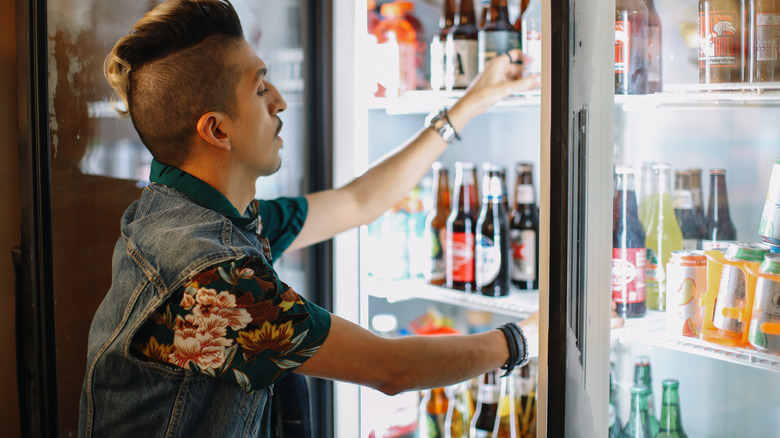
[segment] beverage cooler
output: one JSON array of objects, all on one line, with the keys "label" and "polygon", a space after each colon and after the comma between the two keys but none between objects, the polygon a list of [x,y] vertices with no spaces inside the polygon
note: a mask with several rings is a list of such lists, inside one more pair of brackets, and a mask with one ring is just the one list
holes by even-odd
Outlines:
[{"label": "beverage cooler", "polygon": [[[542,0],[542,89],[511,97],[472,121],[405,201],[368,226],[334,239],[334,309],[385,337],[423,332],[431,324],[466,333],[494,327],[506,321],[522,319],[538,309],[541,323],[540,354],[531,374],[536,436],[676,436],[670,417],[691,437],[761,437],[777,435],[780,406],[780,358],[777,345],[777,267],[765,253],[777,249],[779,146],[780,86],[772,77],[778,58],[778,11],[760,1],[637,0],[595,1]],[[423,127],[426,114],[452,103],[463,91],[451,90],[429,57],[439,36],[443,1],[412,2],[424,46],[421,64],[426,82],[405,83],[416,71],[400,72],[405,54],[400,35],[390,52],[379,37],[367,37],[367,27],[394,14],[380,2],[334,2],[334,177],[336,185],[346,182]],[[519,163],[532,164],[534,197],[539,208],[539,285],[529,291],[512,286],[507,296],[493,297],[432,284],[426,273],[425,218],[435,207],[436,177],[447,167],[453,203],[456,196],[454,175],[463,162],[475,165],[481,194],[484,163],[505,168],[510,211],[516,202],[515,171]],[[427,430],[424,408],[436,393],[406,394],[392,398],[348,384],[336,384],[336,436],[404,436],[416,427]],[[377,93],[382,82],[387,71],[396,71],[396,82]],[[514,24],[523,3],[509,0],[509,16]],[[459,403],[451,388],[448,403]]]}]

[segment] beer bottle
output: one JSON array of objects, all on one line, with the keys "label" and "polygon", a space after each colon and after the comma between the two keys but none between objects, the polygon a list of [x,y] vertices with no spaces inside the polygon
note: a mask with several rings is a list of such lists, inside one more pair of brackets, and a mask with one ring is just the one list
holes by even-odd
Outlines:
[{"label": "beer bottle", "polygon": [[750,46],[748,67],[751,82],[767,82],[780,81],[780,20],[776,17],[780,16],[780,2],[773,0],[748,0],[751,13],[750,22]]},{"label": "beer bottle", "polygon": [[658,163],[653,166],[653,170],[657,183],[657,194],[652,196],[653,210],[647,226],[646,237],[646,246],[648,250],[647,265],[645,281],[645,291],[647,308],[655,310],[666,310],[666,280],[665,269],[672,252],[682,249],[682,233],[676,219],[671,199],[671,169],[668,163]]},{"label": "beer bottle", "polygon": [[722,169],[712,169],[710,172],[710,188],[706,219],[702,239],[702,250],[709,250],[727,247],[730,241],[738,240],[735,226],[730,217],[727,192],[726,187],[726,171]]},{"label": "beer bottle", "polygon": [[482,29],[487,23],[491,0],[481,0],[480,5],[480,15],[479,28]]},{"label": "beer bottle", "polygon": [[426,219],[424,241],[429,245],[427,253],[430,261],[429,267],[425,270],[424,275],[427,283],[440,286],[445,284],[446,271],[445,250],[445,239],[447,219],[451,209],[451,205],[448,176],[448,169],[437,161],[433,166],[433,196],[436,201],[435,207],[429,213]]},{"label": "beer bottle", "polygon": [[518,399],[516,391],[516,384],[515,373],[512,373],[500,379],[500,387],[496,420],[492,430],[492,438],[521,438],[522,434],[519,413]]},{"label": "beer bottle", "polygon": [[720,83],[743,82],[743,26],[741,0],[699,0],[698,6],[699,60],[699,82],[703,84]]},{"label": "beer bottle", "polygon": [[[702,172],[701,169],[695,168],[697,169],[689,169],[690,175],[691,188],[694,216],[699,233],[699,240],[701,240],[701,235],[705,222],[703,202],[703,196],[701,182],[701,176]],[[701,242],[699,242],[699,249],[701,249]]]},{"label": "beer bottle", "polygon": [[647,388],[648,392],[644,396],[647,400],[643,403],[648,414],[648,422],[652,438],[659,431],[659,424],[655,412],[654,397],[652,387],[652,374],[650,360],[647,356],[638,356],[635,361],[635,372],[634,385]]},{"label": "beer bottle", "polygon": [[473,0],[461,0],[459,11],[456,17],[455,24],[448,33],[445,53],[446,64],[445,85],[447,90],[460,89],[465,89],[477,74],[478,70],[478,33]]},{"label": "beer bottle", "polygon": [[[514,28],[518,33],[522,34],[522,15],[526,10],[529,4],[530,0],[520,0],[520,10],[518,15],[514,23]],[[525,47],[520,47],[524,50],[525,50]]]},{"label": "beer bottle", "polygon": [[647,8],[642,0],[616,0],[615,31],[615,94],[646,94],[648,83],[647,57],[648,15]]},{"label": "beer bottle", "polygon": [[490,0],[485,23],[478,33],[478,71],[483,71],[486,63],[492,59],[512,49],[520,47],[519,35],[510,22],[506,0]]},{"label": "beer bottle", "polygon": [[503,200],[504,196],[499,167],[486,164],[483,168],[483,201],[476,227],[475,258],[476,268],[476,282],[477,288],[483,295],[492,296],[505,296],[509,294],[509,233],[507,215]]},{"label": "beer bottle", "polygon": [[469,426],[473,412],[473,406],[471,394],[468,381],[450,386],[450,402],[448,406],[447,415],[445,419],[445,438],[469,438]]},{"label": "beer bottle", "polygon": [[609,415],[608,419],[609,433],[609,438],[619,438],[622,423],[620,419],[618,405],[616,399],[616,385],[614,381],[614,372],[610,366],[610,372],[609,376],[610,380],[609,399]]},{"label": "beer bottle", "polygon": [[448,409],[449,401],[444,388],[436,388],[422,392],[424,393],[420,404],[420,417],[418,435],[421,438],[444,438],[445,434],[445,420]]},{"label": "beer bottle", "polygon": [[613,213],[612,290],[612,298],[615,302],[618,316],[631,318],[644,316],[646,312],[645,293],[645,265],[646,259],[645,234],[638,217],[637,206],[634,184],[634,170],[628,167],[617,167],[616,172],[616,183],[613,201]]},{"label": "beer bottle", "polygon": [[536,425],[536,362],[532,359],[528,364],[514,371],[517,375],[519,400],[519,406],[518,411],[520,428],[523,433],[521,436],[530,437],[536,437],[535,429]]},{"label": "beer bottle", "polygon": [[432,90],[440,90],[445,88],[445,47],[448,34],[454,23],[455,17],[455,0],[444,0],[442,3],[442,13],[439,22],[439,30],[434,34],[430,48],[430,82]]},{"label": "beer bottle", "polygon": [[512,265],[510,271],[511,279],[514,286],[522,290],[534,290],[539,288],[538,278],[539,266],[539,244],[538,240],[539,226],[539,215],[535,200],[535,194],[533,182],[533,163],[518,163],[516,167],[515,196],[515,205],[510,218],[510,238],[512,254]]},{"label": "beer bottle", "polygon": [[662,26],[660,17],[655,8],[654,4],[654,0],[644,0],[648,13],[647,44],[647,93],[654,93],[663,91],[662,64]]},{"label": "beer bottle", "polygon": [[523,49],[524,63],[524,75],[536,75],[541,74],[542,68],[542,11],[541,0],[532,0],[522,17],[522,21],[521,44]]},{"label": "beer bottle", "polygon": [[677,220],[683,235],[683,249],[688,250],[693,250],[700,249],[701,242],[700,239],[700,229],[697,225],[693,207],[693,194],[691,188],[691,175],[690,171],[674,171],[675,179],[673,197],[673,203]]},{"label": "beer bottle", "polygon": [[629,420],[620,435],[620,438],[653,438],[654,436],[650,429],[647,407],[647,395],[650,389],[640,386],[633,386],[630,391],[631,393],[631,404]]},{"label": "beer bottle", "polygon": [[475,259],[474,255],[477,214],[477,200],[476,171],[473,163],[457,162],[453,207],[446,224],[445,264],[446,268],[445,283],[449,288],[472,292],[476,291],[475,272]]},{"label": "beer bottle", "polygon": [[687,434],[683,430],[681,416],[681,411],[679,401],[679,381],[672,379],[665,379],[662,383],[663,389],[660,426],[659,432],[655,436],[655,438],[687,438]]},{"label": "beer bottle", "polygon": [[497,371],[492,371],[483,375],[478,387],[475,409],[470,425],[470,430],[469,434],[470,438],[492,438],[492,434],[497,418],[499,394],[498,379]]}]

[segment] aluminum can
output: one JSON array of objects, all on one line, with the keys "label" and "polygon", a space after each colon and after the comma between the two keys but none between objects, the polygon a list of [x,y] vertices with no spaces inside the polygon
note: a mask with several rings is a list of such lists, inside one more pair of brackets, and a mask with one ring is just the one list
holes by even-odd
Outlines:
[{"label": "aluminum can", "polygon": [[[748,342],[757,350],[780,355],[780,276],[758,276],[748,336]],[[759,274],[767,274],[780,275],[780,254],[774,254],[766,257],[759,270]]]},{"label": "aluminum can", "polygon": [[759,227],[759,233],[762,237],[771,241],[775,241],[775,244],[780,245],[780,159],[774,165],[771,175],[766,199]]},{"label": "aluminum can", "polygon": [[[745,322],[740,320],[740,315],[737,310],[745,308],[747,303],[747,279],[744,272],[739,267],[730,265],[723,265],[713,317],[713,324],[716,328],[730,332],[739,333],[744,333]],[[748,242],[731,242],[724,255],[727,260],[739,262],[761,262],[769,252],[769,248],[763,244]]]},{"label": "aluminum can", "polygon": [[702,309],[700,305],[700,297],[706,292],[707,276],[707,259],[704,251],[694,250],[681,250],[672,252],[667,268],[666,326],[667,332],[674,336],[698,337],[702,327]]},{"label": "aluminum can", "polygon": [[764,244],[768,246],[770,249],[770,253],[780,253],[780,241],[778,240],[774,240],[766,238],[764,238]]}]

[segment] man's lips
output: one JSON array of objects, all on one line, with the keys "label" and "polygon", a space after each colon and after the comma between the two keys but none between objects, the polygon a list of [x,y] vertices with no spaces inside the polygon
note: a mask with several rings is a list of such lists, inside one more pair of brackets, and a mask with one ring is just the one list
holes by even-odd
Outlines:
[{"label": "man's lips", "polygon": [[278,126],[275,133],[275,137],[279,137],[278,136],[283,126],[283,122],[277,115],[277,118],[279,122]]}]

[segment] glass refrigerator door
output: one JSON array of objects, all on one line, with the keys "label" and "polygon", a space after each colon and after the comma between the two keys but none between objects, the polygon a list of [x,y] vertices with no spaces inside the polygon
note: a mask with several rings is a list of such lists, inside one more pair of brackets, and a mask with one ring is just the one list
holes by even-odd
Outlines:
[{"label": "glass refrigerator door", "polygon": [[[48,356],[27,357],[20,363],[40,361],[51,384],[20,389],[29,405],[21,407],[30,422],[37,422],[35,403],[46,404],[39,410],[48,412],[47,430],[69,436],[77,433],[79,400],[85,367],[87,338],[92,316],[110,285],[112,251],[119,234],[120,216],[148,182],[151,157],[139,139],[129,119],[120,117],[112,107],[113,93],[102,74],[103,60],[120,37],[157,2],[85,1],[77,2],[54,0],[43,3],[43,9],[25,6],[20,13],[28,21],[30,40],[37,46],[20,48],[21,52],[29,51],[43,69],[31,68],[31,77],[19,81],[31,90],[43,90],[42,105],[30,117],[30,129],[41,128],[38,132],[20,134],[20,138],[39,135],[41,156],[28,158],[32,176],[31,185],[44,193],[37,201],[39,210],[25,210],[26,232],[33,233],[41,240],[35,256],[43,259],[38,275],[44,280],[33,284],[40,294],[28,294],[42,309],[39,330],[54,337],[41,341]],[[310,29],[304,34],[305,3],[300,0],[265,2],[234,0],[233,4],[241,17],[245,37],[268,65],[268,77],[287,99],[288,109],[281,116],[285,123],[284,167],[274,175],[258,180],[256,197],[298,196],[310,181],[305,143],[309,134],[302,124],[308,115],[307,92],[304,88],[304,36],[315,32]],[[307,252],[295,252],[284,255],[275,265],[282,278],[300,293],[309,295]],[[28,148],[19,148],[22,157],[31,157]],[[35,338],[37,332],[33,331],[19,337],[26,339]],[[325,171],[327,163],[321,162],[316,172]],[[40,37],[48,35],[48,49]]]},{"label": "glass refrigerator door", "polygon": [[[550,349],[555,348],[554,331],[566,332],[565,436],[609,436],[625,427],[630,418],[630,393],[638,364],[648,359],[651,369],[650,415],[662,422],[662,381],[678,380],[682,427],[689,437],[762,437],[776,430],[780,398],[774,389],[780,380],[780,358],[769,342],[772,338],[772,291],[777,289],[777,278],[757,273],[759,262],[735,264],[723,260],[733,255],[716,251],[696,254],[706,265],[684,265],[660,251],[655,262],[649,250],[644,283],[645,298],[658,286],[664,307],[650,305],[645,316],[621,319],[609,317],[614,286],[627,274],[620,261],[609,262],[612,251],[612,203],[615,169],[623,166],[633,171],[647,249],[668,244],[671,252],[687,245],[709,248],[704,232],[697,238],[682,210],[696,197],[684,191],[685,170],[701,170],[704,216],[711,207],[715,216],[724,217],[724,197],[711,196],[716,176],[725,171],[729,213],[737,234],[718,239],[761,245],[774,218],[763,209],[778,207],[770,178],[780,154],[778,124],[778,83],[743,83],[699,84],[698,1],[655,0],[654,5],[662,24],[662,92],[642,95],[614,95],[615,41],[620,35],[614,24],[616,2],[596,3],[553,2],[553,7],[568,11],[568,23],[562,23],[568,37],[553,42],[553,49],[566,53],[568,94],[560,110],[553,109],[553,131],[570,136],[563,151],[576,157],[568,168],[569,179],[585,186],[572,196],[586,210],[570,214],[565,232],[574,237],[565,248],[572,256],[564,260],[581,270],[564,276],[570,284],[561,313],[569,320],[551,324]],[[665,196],[651,196],[661,185],[642,176],[644,163],[664,163],[653,168],[664,177],[669,207],[663,221],[657,217]],[[767,30],[766,16],[752,20],[748,16],[746,29]],[[693,232],[690,237],[662,240],[657,236],[673,236],[679,226]],[[657,212],[643,217],[642,204],[647,197]],[[556,295],[554,260],[551,264],[551,303]],[[556,244],[556,225],[552,223],[551,246]],[[656,224],[666,222],[663,231],[656,231]],[[738,38],[741,21],[733,23]],[[556,365],[551,353],[551,379]],[[554,200],[557,192],[554,182],[550,193]],[[587,248],[580,256],[573,254],[581,247]],[[586,319],[571,318],[578,313]]]}]

